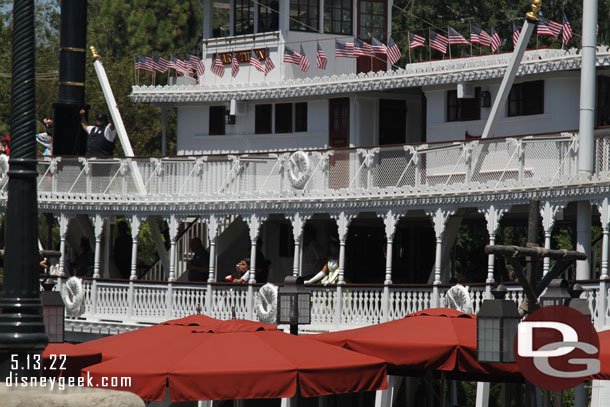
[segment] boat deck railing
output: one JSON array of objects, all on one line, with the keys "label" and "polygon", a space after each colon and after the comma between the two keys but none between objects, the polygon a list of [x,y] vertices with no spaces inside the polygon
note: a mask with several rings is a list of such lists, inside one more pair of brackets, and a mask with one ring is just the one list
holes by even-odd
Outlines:
[{"label": "boat deck railing", "polygon": [[[85,278],[83,282],[85,307],[84,314],[77,318],[67,318],[67,322],[71,321],[96,325],[106,322],[131,326],[157,323],[198,313],[224,320],[234,318],[257,320],[256,311],[259,284],[243,285],[216,283],[145,282],[95,279]],[[408,314],[430,308],[449,306],[445,295],[450,286],[416,285],[377,285],[345,284],[337,286],[326,286],[312,285],[307,287],[311,294],[311,324],[304,328],[321,331],[330,331],[364,326],[401,318]],[[594,323],[609,320],[607,301],[602,301],[599,281],[580,282],[584,290],[580,297],[587,299]],[[486,292],[485,283],[468,287],[474,312],[478,313]],[[524,300],[524,293],[519,285],[509,283],[507,297],[519,304]]]},{"label": "boat deck railing", "polygon": [[[38,194],[41,201],[84,202],[135,202],[150,201],[161,202],[238,200],[242,201],[289,200],[336,198],[368,198],[378,196],[465,194],[476,192],[517,190],[527,188],[550,187],[581,183],[577,169],[578,136],[574,131],[558,134],[421,144],[327,150],[149,158],[44,157],[39,160]],[[595,144],[595,173],[591,182],[607,180],[610,173],[610,128],[597,132]],[[0,193],[6,194],[6,176],[0,185]]]}]

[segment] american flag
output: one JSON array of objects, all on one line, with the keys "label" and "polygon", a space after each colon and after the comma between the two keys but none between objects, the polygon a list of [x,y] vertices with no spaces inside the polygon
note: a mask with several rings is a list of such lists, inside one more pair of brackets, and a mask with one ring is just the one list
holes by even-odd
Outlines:
[{"label": "american flag", "polygon": [[224,71],[225,71],[223,62],[220,58],[218,53],[216,53],[211,66],[211,71],[216,75],[222,77],[224,76]]},{"label": "american flag", "polygon": [[185,75],[187,71],[187,67],[185,62],[184,61],[177,58],[172,54],[170,57],[171,67],[176,70],[176,73],[181,75]]},{"label": "american flag", "polygon": [[398,46],[390,35],[388,39],[387,53],[388,59],[388,60],[392,66],[393,65],[399,60],[401,56],[401,52]]},{"label": "american flag", "polygon": [[386,54],[387,56],[387,48],[385,44],[373,37],[371,41],[372,43],[371,42],[372,49],[375,54]]},{"label": "american flag", "polygon": [[431,30],[430,33],[430,47],[444,54],[447,54],[448,38]]},{"label": "american flag", "polygon": [[318,69],[322,69],[322,70],[326,69],[327,63],[327,58],[324,52],[319,43],[317,43],[317,65]]},{"label": "american flag", "polygon": [[565,14],[566,13],[563,13],[562,18],[562,42],[566,47],[573,35],[573,33],[569,22]]},{"label": "american flag", "polygon": [[203,64],[201,61],[198,56],[191,54],[187,53],[185,58],[189,66],[192,71],[197,73],[198,77],[202,77],[204,70]]},{"label": "american flag", "polygon": [[143,70],[153,72],[153,63],[152,58],[146,56],[140,55],[136,55],[135,60],[135,69],[138,70]]},{"label": "american flag", "polygon": [[335,42],[335,56],[337,57],[352,58],[354,57],[353,51],[353,47],[348,47],[347,43],[341,42],[337,39]]},{"label": "american flag", "polygon": [[300,55],[299,62],[299,67],[302,72],[307,72],[310,66],[309,60],[306,56],[302,46],[301,44],[300,48],[300,52],[299,57]]},{"label": "american flag", "polygon": [[152,58],[153,70],[156,72],[161,73],[165,73],[170,67],[170,62],[167,60],[161,57],[155,55],[154,54]]},{"label": "american flag", "polygon": [[260,61],[253,50],[251,50],[251,54],[249,64],[257,70],[261,72],[264,72],[264,69]]},{"label": "american flag", "polygon": [[231,72],[232,77],[234,77],[238,74],[239,70],[240,69],[239,64],[234,52],[232,52],[232,58],[231,63],[232,67]]},{"label": "american flag", "polygon": [[358,38],[354,38],[354,55],[359,56],[373,56],[373,50],[371,45]]},{"label": "american flag", "polygon": [[412,49],[425,46],[425,38],[422,36],[416,34],[410,33],[409,34],[409,47]]},{"label": "american flag", "polygon": [[516,49],[518,40],[520,35],[520,30],[517,25],[516,21],[513,21],[512,24],[512,29],[513,33],[512,35],[513,45],[514,49]]},{"label": "american flag", "polygon": [[542,16],[539,16],[538,27],[537,31],[538,35],[543,35],[552,36],[557,38],[563,27],[560,23],[553,21]]},{"label": "american flag", "polygon": [[267,49],[265,63],[265,76],[275,68],[275,66],[272,61],[270,57],[269,49]]},{"label": "american flag", "polygon": [[296,51],[286,46],[284,50],[284,56],[283,60],[284,62],[298,65],[300,64],[300,54]]},{"label": "american flag", "polygon": [[499,48],[502,44],[502,41],[500,37],[498,32],[495,30],[493,26],[490,27],[491,37],[491,47],[492,53],[493,53],[497,52]]},{"label": "american flag", "polygon": [[471,43],[475,44],[480,44],[481,46],[490,47],[491,45],[491,38],[487,32],[486,32],[482,29],[472,24],[471,29]]},{"label": "american flag", "polygon": [[452,27],[448,27],[448,34],[449,44],[452,45],[464,44],[465,45],[470,45],[470,43],[460,34],[454,29]]}]

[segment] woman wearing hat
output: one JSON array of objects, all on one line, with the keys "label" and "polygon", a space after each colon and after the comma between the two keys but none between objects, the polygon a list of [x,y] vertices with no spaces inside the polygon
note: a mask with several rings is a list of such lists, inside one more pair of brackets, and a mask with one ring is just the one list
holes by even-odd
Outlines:
[{"label": "woman wearing hat", "polygon": [[114,155],[113,154],[115,144],[116,130],[113,124],[108,122],[108,118],[106,114],[100,113],[96,115],[96,126],[89,126],[85,118],[85,110],[81,109],[80,111],[81,119],[81,124],[83,128],[89,136],[87,148],[87,155],[101,157]]}]

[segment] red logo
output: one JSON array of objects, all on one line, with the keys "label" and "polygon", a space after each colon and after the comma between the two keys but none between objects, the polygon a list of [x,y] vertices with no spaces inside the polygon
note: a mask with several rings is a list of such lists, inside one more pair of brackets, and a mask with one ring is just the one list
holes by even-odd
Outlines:
[{"label": "red logo", "polygon": [[599,355],[599,337],[593,325],[583,314],[571,308],[563,306],[552,306],[536,310],[520,323],[514,344],[514,352],[516,361],[524,377],[533,384],[545,390],[560,391],[575,387],[584,381],[588,377],[599,372],[600,368]]}]

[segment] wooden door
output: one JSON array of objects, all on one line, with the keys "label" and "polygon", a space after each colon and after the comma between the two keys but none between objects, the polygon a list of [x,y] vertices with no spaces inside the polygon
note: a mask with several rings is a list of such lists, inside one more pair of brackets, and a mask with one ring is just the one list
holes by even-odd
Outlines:
[{"label": "wooden door", "polygon": [[[337,98],[333,99],[329,99],[329,148],[342,148],[349,147],[350,119],[350,103],[349,98]],[[329,166],[329,187],[334,189],[345,188],[349,186],[349,153],[335,153],[330,157]]]}]

